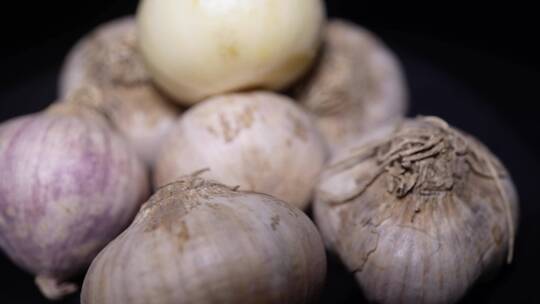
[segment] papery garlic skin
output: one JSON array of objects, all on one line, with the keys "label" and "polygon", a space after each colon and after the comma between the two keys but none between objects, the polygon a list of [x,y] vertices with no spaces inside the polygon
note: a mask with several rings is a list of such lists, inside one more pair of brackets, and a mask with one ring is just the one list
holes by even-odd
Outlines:
[{"label": "papery garlic skin", "polygon": [[146,199],[149,189],[149,182],[144,166],[123,140],[108,129],[106,121],[92,110],[84,110],[77,114],[60,105],[45,112],[16,118],[0,125],[0,248],[19,266],[36,275],[36,282],[45,296],[51,299],[57,299],[76,290],[76,286],[64,281],[87,267],[100,250],[129,224],[142,202]]},{"label": "papery garlic skin", "polygon": [[149,81],[149,77],[137,49],[137,38],[135,20],[133,16],[127,16],[102,24],[78,41],[68,54],[64,63],[59,80],[59,96],[63,100],[82,86],[93,85],[100,87],[110,87],[114,86],[129,87],[145,84]]},{"label": "papery garlic skin", "polygon": [[130,227],[103,250],[93,262],[85,278],[81,296],[81,304],[105,304],[128,303],[134,304],[233,303],[282,303],[299,304],[313,302],[323,285],[326,271],[326,258],[321,239],[313,223],[299,210],[270,196],[262,194],[238,191],[223,185],[192,176],[163,187],[145,204]]},{"label": "papery garlic skin", "polygon": [[452,303],[458,301],[474,283],[511,259],[518,218],[518,198],[510,177],[498,160],[477,140],[449,126],[438,118],[428,117],[405,121],[392,135],[362,146],[345,157],[333,160],[331,165],[324,171],[316,193],[315,212],[316,221],[327,244],[337,252],[349,270],[353,271],[367,298],[378,303]]},{"label": "papery garlic skin", "polygon": [[278,90],[284,88],[304,74],[316,56],[320,42],[322,27],[325,19],[324,4],[322,0],[275,0],[271,1],[259,0],[196,0],[163,0],[159,1],[143,0],[139,5],[137,16],[140,49],[149,70],[156,83],[180,103],[193,104],[213,95],[252,88]]},{"label": "papery garlic skin", "polygon": [[115,127],[130,143],[141,158],[149,165],[153,165],[156,155],[156,148],[160,145],[161,141],[180,113],[179,109],[171,104],[169,100],[156,89],[151,81],[137,49],[137,40],[135,20],[131,15],[103,24],[88,35],[81,39],[68,55],[61,72],[59,87],[59,93],[62,99],[66,99],[77,90],[83,87],[93,86],[102,90],[102,99],[99,107],[109,115]]},{"label": "papery garlic skin", "polygon": [[310,74],[298,85],[293,95],[307,108],[317,116],[317,123],[329,146],[333,152],[338,150],[344,145],[356,142],[358,137],[366,135],[373,129],[388,123],[393,123],[403,117],[407,109],[407,91],[405,77],[397,58],[376,36],[360,26],[338,19],[329,21],[325,28],[324,35],[324,42],[320,57]]},{"label": "papery garlic skin", "polygon": [[254,93],[231,94],[210,98],[187,111],[180,119],[165,140],[159,155],[154,176],[154,185],[159,186],[174,181],[179,177],[201,169],[210,169],[208,177],[226,184],[238,186],[243,190],[266,193],[285,201],[301,209],[306,208],[314,186],[325,161],[326,153],[323,141],[310,116],[287,97],[267,92],[252,92]]}]

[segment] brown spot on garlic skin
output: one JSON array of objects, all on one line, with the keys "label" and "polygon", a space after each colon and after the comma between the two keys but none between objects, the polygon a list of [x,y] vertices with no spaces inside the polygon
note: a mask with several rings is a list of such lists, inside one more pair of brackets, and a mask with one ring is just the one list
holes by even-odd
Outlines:
[{"label": "brown spot on garlic skin", "polygon": [[495,225],[492,229],[492,236],[495,243],[498,247],[501,246],[503,238],[502,232],[499,226]]},{"label": "brown spot on garlic skin", "polygon": [[198,200],[207,198],[213,195],[229,196],[235,193],[235,188],[231,188],[218,183],[201,179],[198,176],[208,171],[206,168],[195,172],[187,176],[182,177],[177,181],[161,187],[157,191],[142,208],[140,213],[135,221],[145,218],[151,218],[147,223],[145,230],[147,232],[151,232],[159,228],[163,228],[169,231],[174,231],[175,222],[184,217],[199,206]]},{"label": "brown spot on garlic skin", "polygon": [[458,301],[473,284],[487,273],[496,270],[511,255],[507,252],[512,248],[517,216],[517,197],[510,177],[489,151],[466,135],[434,117],[420,117],[405,122],[390,135],[354,149],[332,161],[332,165],[322,174],[315,201],[315,216],[323,237],[339,255],[348,269],[355,272],[356,277],[369,300],[382,303],[445,303]]},{"label": "brown spot on garlic skin", "polygon": [[275,215],[273,216],[272,216],[271,220],[271,224],[272,230],[276,230],[280,223],[280,219],[279,215]]},{"label": "brown spot on garlic skin", "polygon": [[223,114],[220,115],[220,120],[221,128],[223,131],[223,135],[226,142],[230,142],[235,138],[238,133],[233,130],[230,124]]},{"label": "brown spot on garlic skin", "polygon": [[215,136],[218,136],[218,134],[216,130],[211,126],[207,126],[206,129],[208,132]]},{"label": "brown spot on garlic skin", "polygon": [[245,107],[245,108],[237,118],[238,121],[240,125],[241,125],[245,128],[249,128],[253,125],[254,119],[254,111],[252,107],[248,106]]},{"label": "brown spot on garlic skin", "polygon": [[292,141],[289,137],[286,141],[286,145],[287,147],[291,147],[292,145]]},{"label": "brown spot on garlic skin", "polygon": [[[152,217],[156,220],[152,221],[148,221],[148,225],[145,229],[146,232],[152,232],[160,228],[163,228],[169,231],[174,231],[175,227],[177,221],[188,213],[185,206],[182,204],[177,202],[171,201],[171,198],[167,198],[163,200],[158,202],[157,202],[155,207],[152,208]],[[190,208],[196,208],[194,205]]]},{"label": "brown spot on garlic skin", "polygon": [[[235,113],[231,115],[220,114],[219,119],[224,140],[228,143],[234,141],[235,139],[243,130],[248,129],[253,125],[255,117],[254,116],[254,111],[251,106],[246,106],[237,114]],[[207,127],[213,129],[213,126]]]},{"label": "brown spot on garlic skin", "polygon": [[189,230],[185,221],[181,221],[178,227],[178,234],[177,232],[178,237],[178,241],[182,250],[184,244],[185,243],[189,240],[190,236],[189,234]]},{"label": "brown spot on garlic skin", "polygon": [[288,113],[288,115],[293,124],[293,131],[297,138],[305,142],[308,138],[308,132],[303,122],[292,114],[293,113]]}]

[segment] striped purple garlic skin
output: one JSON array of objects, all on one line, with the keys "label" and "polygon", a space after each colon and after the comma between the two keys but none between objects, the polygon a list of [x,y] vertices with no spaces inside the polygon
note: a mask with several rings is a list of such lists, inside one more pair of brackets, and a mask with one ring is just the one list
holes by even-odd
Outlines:
[{"label": "striped purple garlic skin", "polygon": [[91,113],[84,115],[67,115],[50,111],[13,119],[0,125],[0,246],[10,259],[24,269],[36,275],[36,282],[45,296],[51,299],[57,299],[76,290],[76,286],[63,281],[86,268],[98,252],[128,225],[148,195],[149,185],[147,174],[142,163],[118,135],[110,130],[101,116]]}]

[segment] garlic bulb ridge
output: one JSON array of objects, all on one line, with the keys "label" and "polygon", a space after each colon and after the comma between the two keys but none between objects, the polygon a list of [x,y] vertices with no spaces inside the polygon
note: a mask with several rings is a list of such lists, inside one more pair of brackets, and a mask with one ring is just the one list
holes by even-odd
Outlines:
[{"label": "garlic bulb ridge", "polygon": [[348,156],[335,161],[324,171],[316,193],[315,215],[326,243],[337,252],[348,268],[354,272],[367,297],[371,300],[382,303],[449,303],[457,301],[471,285],[485,274],[501,265],[505,257],[511,261],[518,213],[517,195],[507,172],[499,161],[476,139],[448,126],[444,121],[434,117],[425,117],[403,122],[393,134],[349,151]]}]

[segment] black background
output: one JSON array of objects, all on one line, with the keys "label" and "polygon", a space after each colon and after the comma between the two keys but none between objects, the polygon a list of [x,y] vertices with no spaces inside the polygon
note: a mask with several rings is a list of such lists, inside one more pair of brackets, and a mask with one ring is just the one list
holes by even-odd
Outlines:
[{"label": "black background", "polygon": [[[539,25],[533,19],[534,9],[515,2],[498,5],[493,3],[483,5],[434,3],[426,5],[397,4],[385,1],[367,3],[351,0],[329,0],[327,6],[329,15],[349,19],[374,31],[395,51],[403,63],[409,82],[411,102],[410,115],[423,114],[439,115],[455,125],[475,135],[488,145],[506,164],[516,183],[521,199],[521,218],[514,263],[504,268],[494,281],[476,287],[464,301],[468,303],[540,303],[537,287],[540,270],[540,229],[539,186],[540,119],[536,104],[540,102],[540,78],[537,41]],[[0,22],[0,120],[40,110],[55,99],[56,77],[64,56],[77,39],[100,23],[135,11],[137,0],[95,0],[91,1],[26,1],[2,7]],[[20,271],[0,254],[0,279],[1,303],[39,303],[43,301],[32,283],[32,277]],[[347,303],[361,301],[361,295],[350,276],[342,269],[334,258],[330,257],[331,264],[327,285],[322,298],[322,303]],[[79,303],[75,295],[67,299],[65,303]]]}]

